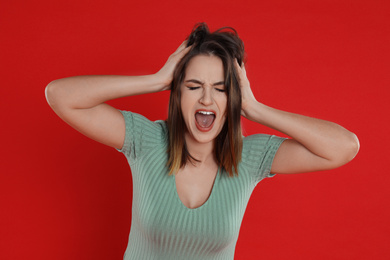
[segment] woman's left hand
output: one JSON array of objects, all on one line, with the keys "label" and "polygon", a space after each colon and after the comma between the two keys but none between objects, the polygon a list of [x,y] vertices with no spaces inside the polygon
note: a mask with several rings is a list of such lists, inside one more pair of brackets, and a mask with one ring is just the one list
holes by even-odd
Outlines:
[{"label": "woman's left hand", "polygon": [[251,89],[250,84],[250,83],[247,77],[244,63],[240,66],[237,61],[236,59],[235,61],[235,65],[239,78],[239,82],[241,90],[242,102],[241,116],[247,117],[248,115],[247,111],[251,104],[252,104],[257,101]]},{"label": "woman's left hand", "polygon": [[285,134],[292,138],[283,142],[277,152],[273,161],[271,173],[294,173],[318,171],[336,168],[348,162],[355,156],[359,149],[359,143],[356,135],[337,124],[327,121],[288,112],[275,109],[257,101],[251,89],[244,65],[240,66],[235,60],[235,67],[238,74],[242,98],[242,104],[241,115],[252,121],[274,129]]}]

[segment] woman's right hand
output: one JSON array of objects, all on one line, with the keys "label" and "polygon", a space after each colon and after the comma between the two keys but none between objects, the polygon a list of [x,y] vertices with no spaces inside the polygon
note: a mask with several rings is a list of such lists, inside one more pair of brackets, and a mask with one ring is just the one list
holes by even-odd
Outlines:
[{"label": "woman's right hand", "polygon": [[61,79],[51,82],[46,88],[46,96],[49,104],[57,115],[74,128],[92,139],[112,147],[120,149],[124,143],[125,133],[125,123],[122,114],[116,109],[105,103],[106,101],[127,96],[137,95],[156,92],[169,89],[173,77],[173,73],[177,64],[189,50],[186,46],[187,42],[185,40],[179,47],[169,58],[165,65],[156,74],[141,76],[98,75],[94,76],[80,76]]},{"label": "woman's right hand", "polygon": [[158,77],[160,82],[163,82],[163,88],[160,90],[168,90],[170,89],[170,85],[173,79],[173,74],[177,64],[188,52],[192,46],[186,47],[188,41],[184,41],[177,49],[174,53],[170,55],[167,61],[161,69],[154,75]]}]

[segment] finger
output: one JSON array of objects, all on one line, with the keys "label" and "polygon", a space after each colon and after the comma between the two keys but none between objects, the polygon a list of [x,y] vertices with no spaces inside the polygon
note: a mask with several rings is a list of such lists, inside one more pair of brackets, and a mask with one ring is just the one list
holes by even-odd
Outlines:
[{"label": "finger", "polygon": [[243,69],[239,64],[237,59],[235,59],[234,63],[237,71],[239,75],[243,74]]},{"label": "finger", "polygon": [[234,59],[234,65],[239,73],[240,69],[241,71],[241,68],[239,64],[237,59]]},{"label": "finger", "polygon": [[241,68],[244,75],[246,75],[246,71],[245,64],[243,63]]},{"label": "finger", "polygon": [[186,47],[186,48],[179,50],[179,52],[175,53],[173,56],[177,58],[174,58],[180,60],[181,59],[188,53],[191,48],[190,47]]},{"label": "finger", "polygon": [[186,40],[182,42],[180,46],[179,46],[175,52],[176,53],[178,53],[186,48],[187,42],[187,40]]},{"label": "finger", "polygon": [[185,47],[182,51],[186,53],[190,50],[192,46],[187,46],[189,47]]},{"label": "finger", "polygon": [[183,49],[178,53],[176,55],[178,59],[182,59],[185,55],[187,55],[190,50],[191,50],[191,46],[189,46]]}]

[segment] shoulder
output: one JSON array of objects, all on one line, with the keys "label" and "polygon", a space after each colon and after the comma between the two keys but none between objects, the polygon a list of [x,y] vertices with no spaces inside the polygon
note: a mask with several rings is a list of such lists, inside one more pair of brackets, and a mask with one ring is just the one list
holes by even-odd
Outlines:
[{"label": "shoulder", "polygon": [[166,122],[167,121],[161,120],[152,121],[140,114],[129,111],[120,110],[124,118],[126,127],[126,135],[129,131],[133,134],[141,134],[145,137],[149,136],[152,139],[165,139],[167,136],[168,130]]},{"label": "shoulder", "polygon": [[255,134],[243,138],[242,160],[249,163],[253,162],[256,164],[267,154],[275,154],[281,144],[285,139],[274,135],[262,134]]},{"label": "shoulder", "polygon": [[279,137],[274,135],[262,134],[256,134],[243,138],[242,161],[242,166],[246,168],[253,173],[257,182],[265,177],[269,177],[272,164],[274,158],[277,151],[282,143],[286,138]]},{"label": "shoulder", "polygon": [[124,117],[125,125],[125,138],[124,143],[122,149],[118,150],[118,151],[122,152],[134,162],[137,158],[141,157],[151,149],[156,149],[154,148],[164,146],[167,144],[168,134],[168,130],[166,122],[162,120],[152,121],[142,115],[133,112],[127,111],[120,111]]},{"label": "shoulder", "polygon": [[270,149],[271,148],[275,148],[277,149],[280,145],[286,138],[279,137],[274,135],[262,134],[255,134],[245,137],[243,137],[243,155],[245,155],[245,153],[249,153],[254,151],[266,151]]}]

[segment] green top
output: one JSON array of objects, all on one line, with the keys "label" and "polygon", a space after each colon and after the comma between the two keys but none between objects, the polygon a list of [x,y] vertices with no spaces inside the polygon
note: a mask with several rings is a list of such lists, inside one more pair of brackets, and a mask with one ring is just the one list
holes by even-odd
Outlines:
[{"label": "green top", "polygon": [[124,260],[133,259],[156,259],[160,260],[191,259],[213,260],[218,259],[233,259],[240,227],[248,201],[253,190],[259,181],[266,177],[274,176],[270,173],[272,161],[277,150],[285,138],[261,134],[244,137],[243,142],[242,160],[238,167],[238,177],[230,177],[223,170],[219,170],[210,195],[207,201],[200,207],[193,209],[187,208],[181,201],[177,193],[174,175],[168,176],[167,159],[168,131],[165,121],[160,121],[153,122],[138,114],[122,111],[126,124],[126,135],[123,147],[120,151],[125,155],[131,168],[133,180],[133,197],[131,229],[127,248],[124,256]]}]

